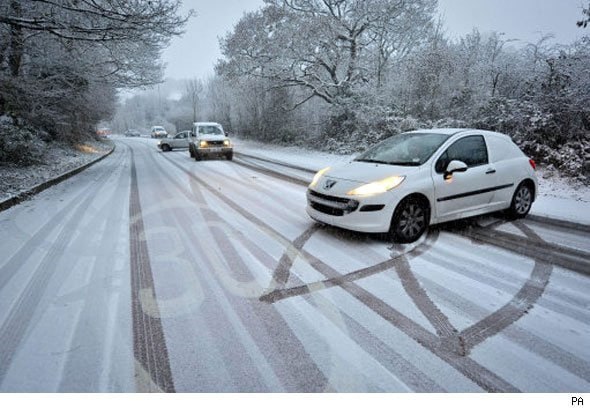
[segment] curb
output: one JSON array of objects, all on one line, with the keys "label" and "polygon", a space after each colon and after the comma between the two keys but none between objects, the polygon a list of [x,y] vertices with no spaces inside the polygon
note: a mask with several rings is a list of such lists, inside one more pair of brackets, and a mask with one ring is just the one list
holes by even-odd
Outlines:
[{"label": "curb", "polygon": [[4,211],[14,206],[51,187],[79,173],[102,160],[111,154],[112,154],[115,149],[116,145],[113,145],[111,149],[105,154],[79,167],[64,173],[52,179],[45,181],[34,186],[27,190],[0,202],[0,212]]}]

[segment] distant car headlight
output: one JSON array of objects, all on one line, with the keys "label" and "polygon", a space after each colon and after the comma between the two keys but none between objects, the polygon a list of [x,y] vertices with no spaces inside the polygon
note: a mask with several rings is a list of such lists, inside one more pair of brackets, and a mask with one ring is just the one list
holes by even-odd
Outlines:
[{"label": "distant car headlight", "polygon": [[404,180],[406,176],[392,176],[379,181],[373,182],[363,185],[348,192],[347,195],[358,196],[371,196],[381,194],[386,192],[400,185]]},{"label": "distant car headlight", "polygon": [[311,183],[310,183],[309,187],[314,187],[318,182],[323,174],[327,172],[332,167],[328,167],[318,171],[314,176]]},{"label": "distant car headlight", "polygon": [[204,148],[208,147],[208,145],[207,141],[200,141],[199,143],[199,147]]},{"label": "distant car headlight", "polygon": [[225,139],[223,142],[223,145],[227,147],[231,146],[230,145],[230,141],[229,139]]}]

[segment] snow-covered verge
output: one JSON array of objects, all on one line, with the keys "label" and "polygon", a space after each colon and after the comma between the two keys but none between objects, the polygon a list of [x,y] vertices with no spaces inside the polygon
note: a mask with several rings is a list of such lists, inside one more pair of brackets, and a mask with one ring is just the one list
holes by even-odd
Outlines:
[{"label": "snow-covered verge", "polygon": [[44,142],[43,150],[38,163],[30,165],[0,162],[0,202],[22,193],[39,184],[52,179],[86,164],[108,153],[113,147],[113,143],[108,140],[90,140],[70,145],[66,143],[50,142]]},{"label": "snow-covered verge", "polygon": [[[567,177],[562,177],[555,169],[548,169],[537,167],[537,173],[539,184],[539,194],[531,210],[531,214],[590,225],[590,187],[580,182]],[[329,166],[345,163],[353,159],[356,155],[343,155],[307,150],[300,147],[289,147],[267,144],[250,140],[238,139],[233,137],[236,152],[248,153],[316,170]]]}]

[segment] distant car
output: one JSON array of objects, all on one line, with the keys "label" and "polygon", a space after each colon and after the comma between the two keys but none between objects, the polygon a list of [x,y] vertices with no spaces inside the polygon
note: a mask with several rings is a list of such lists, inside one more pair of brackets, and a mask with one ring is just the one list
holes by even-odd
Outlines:
[{"label": "distant car", "polygon": [[191,132],[190,130],[177,133],[174,137],[170,137],[160,140],[157,145],[162,151],[170,151],[175,148],[189,148],[189,143]]},{"label": "distant car", "polygon": [[230,140],[219,123],[211,122],[194,122],[189,145],[189,155],[197,161],[199,161],[208,156],[224,156],[228,160],[232,160],[233,156],[233,146]]},{"label": "distant car", "polygon": [[160,126],[153,126],[151,130],[151,138],[164,138],[168,136],[168,132],[166,131],[164,127]]},{"label": "distant car", "polygon": [[511,218],[525,217],[530,210],[538,190],[534,161],[525,156],[508,135],[488,131],[465,129],[431,129],[410,132],[391,137],[369,149],[347,165],[320,170],[315,176],[307,191],[307,212],[311,218],[319,222],[361,232],[388,233],[394,241],[406,243],[416,241],[430,225],[505,209]]},{"label": "distant car", "polygon": [[141,135],[139,131],[132,129],[128,129],[130,130],[125,131],[124,135],[127,137],[140,137]]}]

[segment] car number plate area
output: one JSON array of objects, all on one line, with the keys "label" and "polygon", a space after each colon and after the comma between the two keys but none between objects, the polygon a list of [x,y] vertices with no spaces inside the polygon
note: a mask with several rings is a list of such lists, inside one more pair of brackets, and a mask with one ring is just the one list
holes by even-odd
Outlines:
[{"label": "car number plate area", "polygon": [[222,148],[210,148],[209,151],[213,153],[218,153],[222,151]]}]

